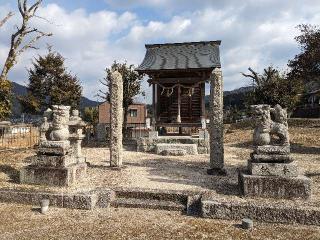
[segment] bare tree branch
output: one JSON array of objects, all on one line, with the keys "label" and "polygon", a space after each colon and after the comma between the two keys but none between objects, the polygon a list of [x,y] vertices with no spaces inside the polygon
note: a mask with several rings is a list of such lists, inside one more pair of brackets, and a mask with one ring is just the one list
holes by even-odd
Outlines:
[{"label": "bare tree branch", "polygon": [[[0,77],[0,81],[6,79],[9,71],[16,63],[18,56],[29,48],[34,49],[38,49],[34,45],[37,41],[44,37],[52,36],[52,33],[45,33],[35,28],[31,28],[28,26],[30,18],[34,17],[35,13],[42,2],[42,0],[37,0],[29,9],[26,2],[29,0],[18,0],[18,6],[20,13],[22,17],[22,22],[20,27],[18,27],[16,32],[11,36],[11,40],[10,49],[6,60],[1,73]],[[23,41],[27,35],[36,34],[34,33],[38,34],[33,38],[29,42],[19,49]]]},{"label": "bare tree branch", "polygon": [[18,8],[21,15],[22,16],[24,16],[24,11],[27,9],[24,9],[24,7],[21,1],[22,0],[18,0]]},{"label": "bare tree branch", "polygon": [[10,18],[14,15],[12,12],[9,12],[5,18],[0,21],[0,27],[2,27],[8,20]]},{"label": "bare tree branch", "polygon": [[259,76],[253,69],[249,67],[248,70],[252,73],[250,74],[241,73],[243,76],[251,78],[256,85],[259,86],[261,85],[261,80]]},{"label": "bare tree branch", "polygon": [[18,56],[22,53],[29,48],[35,49],[39,49],[34,46],[34,45],[39,39],[43,37],[48,37],[53,35],[51,33],[47,33],[36,31],[37,32],[40,34],[31,40],[24,46],[18,51],[17,52],[16,56]]}]

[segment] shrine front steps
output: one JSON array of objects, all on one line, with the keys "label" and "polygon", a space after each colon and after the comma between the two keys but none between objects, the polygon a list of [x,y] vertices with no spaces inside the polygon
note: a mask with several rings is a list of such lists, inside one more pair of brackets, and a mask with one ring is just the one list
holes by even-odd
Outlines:
[{"label": "shrine front steps", "polygon": [[137,208],[156,209],[174,211],[186,211],[188,199],[188,195],[182,193],[174,192],[159,192],[155,190],[126,189],[115,189],[113,199],[110,204],[113,207],[120,207]]},{"label": "shrine front steps", "polygon": [[197,155],[198,153],[197,145],[195,144],[191,144],[171,143],[157,143],[155,148],[156,154],[164,155],[169,156],[167,155],[176,156],[193,155]]},{"label": "shrine front steps", "polygon": [[30,191],[14,189],[0,189],[0,202],[24,204],[29,204],[39,206],[40,200],[46,198],[50,200],[50,206],[54,206],[64,208],[83,209],[90,210],[97,208],[122,207],[137,208],[160,209],[174,211],[181,211],[189,215],[215,219],[232,220],[240,220],[244,218],[250,218],[259,222],[314,225],[320,226],[320,207],[314,205],[310,206],[307,204],[297,204],[296,201],[282,200],[261,199],[225,197],[221,198],[215,195],[211,196],[210,191],[183,191],[152,189],[114,188],[98,188],[85,192],[72,193],[54,192],[50,193],[35,191]]}]

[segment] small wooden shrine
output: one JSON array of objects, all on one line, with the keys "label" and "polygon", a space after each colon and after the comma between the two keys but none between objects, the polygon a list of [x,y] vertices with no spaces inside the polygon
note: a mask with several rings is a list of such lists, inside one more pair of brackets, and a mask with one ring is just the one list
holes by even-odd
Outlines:
[{"label": "small wooden shrine", "polygon": [[221,41],[208,41],[204,42],[197,42],[175,43],[146,45],[146,54],[144,60],[137,69],[138,72],[146,74],[150,77],[148,81],[152,88],[153,110],[154,112],[153,125],[157,127],[198,127],[202,126],[205,119],[205,83],[212,75],[213,70],[221,67],[219,52],[219,48]]}]

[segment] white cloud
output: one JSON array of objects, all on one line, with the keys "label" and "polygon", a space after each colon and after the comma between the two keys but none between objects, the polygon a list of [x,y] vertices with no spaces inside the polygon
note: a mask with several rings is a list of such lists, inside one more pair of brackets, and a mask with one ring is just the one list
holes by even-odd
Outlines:
[{"label": "white cloud", "polygon": [[[130,63],[138,64],[142,61],[145,52],[144,43],[151,43],[212,40],[222,40],[221,53],[224,75],[225,89],[229,90],[248,84],[247,80],[239,73],[245,71],[250,66],[260,71],[271,63],[284,69],[289,59],[293,57],[299,50],[293,38],[299,33],[295,26],[302,23],[317,24],[320,20],[320,5],[317,0],[306,0],[302,6],[301,1],[295,0],[290,1],[264,0],[256,1],[252,0],[202,1],[199,5],[199,1],[165,0],[155,0],[151,1],[139,0],[135,1],[131,0],[121,1],[106,0],[110,5],[128,10],[131,6],[131,12],[127,11],[120,14],[114,11],[102,11],[89,13],[84,9],[69,11],[55,4],[50,4],[40,9],[39,14],[53,22],[53,25],[39,19],[35,20],[33,24],[43,30],[52,32],[54,36],[41,42],[42,51],[30,51],[22,56],[19,62],[10,75],[11,79],[21,82],[26,81],[27,74],[25,68],[30,66],[31,60],[37,53],[44,53],[44,43],[48,42],[66,58],[66,63],[70,70],[79,77],[83,84],[86,96],[93,97],[99,88],[98,82],[104,75],[104,68],[110,65],[114,60],[121,61],[126,60]],[[165,21],[158,18],[145,20],[144,16],[140,16],[134,13],[136,7],[147,7],[157,9],[162,12],[167,8],[175,14],[165,17]],[[10,34],[13,30],[13,24],[19,20],[17,15],[6,27],[0,30],[0,63],[6,53]],[[8,11],[8,6],[1,6],[0,11],[0,17]]]}]

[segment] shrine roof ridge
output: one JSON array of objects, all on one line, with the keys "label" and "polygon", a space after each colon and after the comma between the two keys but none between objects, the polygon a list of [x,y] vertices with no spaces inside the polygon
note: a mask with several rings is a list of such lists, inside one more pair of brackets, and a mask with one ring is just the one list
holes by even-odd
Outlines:
[{"label": "shrine roof ridge", "polygon": [[221,45],[221,40],[217,40],[213,41],[202,41],[188,42],[184,42],[170,43],[154,44],[145,44],[145,47],[148,48],[154,47],[171,46],[188,45],[206,44],[210,44]]},{"label": "shrine roof ridge", "polygon": [[162,44],[146,44],[146,53],[143,61],[137,69],[138,72],[145,73],[153,71],[168,71],[176,70],[180,71],[193,69],[194,70],[206,69],[211,70],[217,67],[221,67],[220,58],[220,54],[219,47],[222,41],[201,41],[199,42],[168,43]]}]

